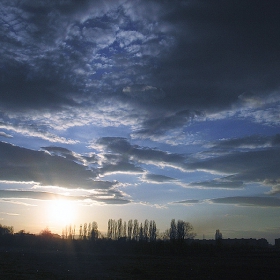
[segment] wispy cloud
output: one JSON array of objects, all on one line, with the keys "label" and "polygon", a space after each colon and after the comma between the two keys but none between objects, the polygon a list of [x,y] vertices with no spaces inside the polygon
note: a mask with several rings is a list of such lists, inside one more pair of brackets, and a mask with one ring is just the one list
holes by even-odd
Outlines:
[{"label": "wispy cloud", "polygon": [[210,201],[213,203],[230,204],[232,204],[240,206],[246,206],[265,207],[280,207],[280,199],[276,197],[246,197],[239,196],[235,197],[228,197],[211,199]]},{"label": "wispy cloud", "polygon": [[18,216],[21,214],[15,213],[1,212],[0,213],[1,214],[2,214],[10,216]]}]

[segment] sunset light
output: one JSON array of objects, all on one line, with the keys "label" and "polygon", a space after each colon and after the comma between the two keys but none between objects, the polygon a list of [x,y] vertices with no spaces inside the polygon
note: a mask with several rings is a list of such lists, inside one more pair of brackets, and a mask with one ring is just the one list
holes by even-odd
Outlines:
[{"label": "sunset light", "polygon": [[61,235],[64,227],[69,224],[80,230],[81,224],[96,222],[102,234],[107,235],[108,219],[138,220],[140,225],[147,219],[156,221],[158,230],[164,231],[172,219],[180,219],[191,223],[198,238],[212,238],[218,228],[225,238],[267,238],[272,245],[280,235],[280,38],[280,1],[226,0],[180,0],[172,1],[144,0],[104,0],[96,1],[59,0],[53,1],[12,0],[0,2],[0,224],[14,227],[15,232],[23,229],[34,234],[46,227]]},{"label": "sunset light", "polygon": [[60,224],[61,226],[62,227],[66,225],[71,224],[75,221],[76,216],[76,212],[77,210],[74,202],[67,200],[53,200],[48,203],[48,210],[47,208],[49,220],[55,224]]}]

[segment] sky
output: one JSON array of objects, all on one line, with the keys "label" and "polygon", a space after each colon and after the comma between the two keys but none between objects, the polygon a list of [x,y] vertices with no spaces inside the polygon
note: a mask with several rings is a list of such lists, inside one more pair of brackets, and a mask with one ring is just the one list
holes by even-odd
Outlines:
[{"label": "sky", "polygon": [[119,0],[104,1],[74,0],[39,1],[27,0],[0,1],[0,223],[35,233],[47,227],[52,231],[60,234],[65,224],[79,225],[86,222],[97,221],[100,230],[106,232],[108,219],[121,219],[155,220],[159,230],[163,231],[169,227],[171,219],[182,219],[191,223],[198,238],[214,238],[215,230],[219,228],[225,238],[267,238],[272,244],[280,235],[280,71],[279,1],[231,0],[227,1],[215,0],[162,1],[156,0],[135,1]]}]

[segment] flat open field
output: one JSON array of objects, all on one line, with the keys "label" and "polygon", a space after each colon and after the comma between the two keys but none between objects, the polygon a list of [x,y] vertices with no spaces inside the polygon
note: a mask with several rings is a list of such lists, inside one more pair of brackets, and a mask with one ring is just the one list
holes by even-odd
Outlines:
[{"label": "flat open field", "polygon": [[0,279],[218,279],[217,276],[221,279],[280,279],[280,252],[271,251],[259,252],[208,252],[190,253],[184,256],[176,256],[168,255],[160,256],[156,255],[124,254],[119,255],[106,253],[90,253],[76,252],[42,251],[11,249],[5,249],[0,250]]}]

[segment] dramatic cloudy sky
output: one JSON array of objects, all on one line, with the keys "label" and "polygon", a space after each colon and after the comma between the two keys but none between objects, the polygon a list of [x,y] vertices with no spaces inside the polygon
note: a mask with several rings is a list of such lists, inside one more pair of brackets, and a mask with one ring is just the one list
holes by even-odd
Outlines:
[{"label": "dramatic cloudy sky", "polygon": [[24,229],[35,233],[47,226],[54,231],[61,232],[62,225],[55,224],[54,215],[49,215],[54,201],[68,200],[74,210],[71,222],[76,224],[97,221],[100,229],[105,231],[108,219],[154,219],[160,231],[168,228],[171,218],[183,219],[192,223],[198,238],[213,238],[216,229],[220,229],[224,237],[265,237],[271,241],[280,236],[280,55],[280,5],[279,1],[228,0],[188,0],[184,1],[134,0],[95,1],[79,0],[36,1],[30,0],[7,0],[0,3],[0,212],[1,223],[14,226],[16,230]]}]

